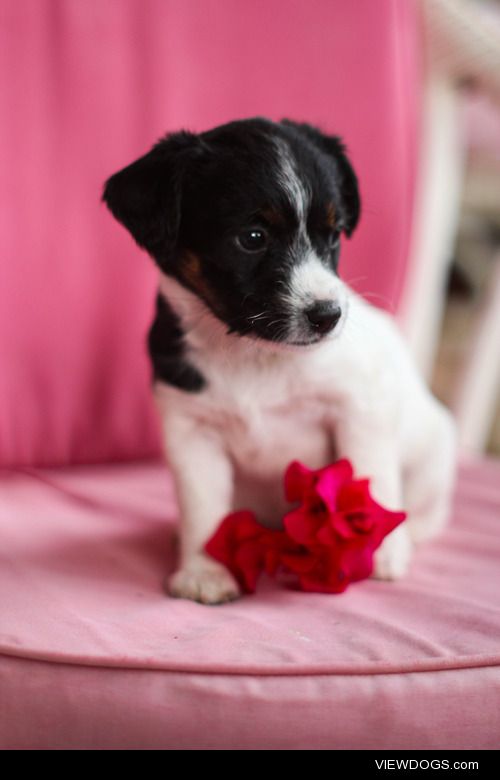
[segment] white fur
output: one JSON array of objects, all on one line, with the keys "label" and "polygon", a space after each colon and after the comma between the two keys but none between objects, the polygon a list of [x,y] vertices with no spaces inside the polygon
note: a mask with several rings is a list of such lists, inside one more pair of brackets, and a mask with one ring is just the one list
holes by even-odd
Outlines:
[{"label": "white fur", "polygon": [[[432,397],[416,373],[400,335],[390,317],[366,303],[330,272],[330,291],[343,307],[343,325],[316,346],[294,348],[225,333],[226,329],[195,296],[168,277],[162,277],[161,289],[181,318],[192,361],[208,381],[202,393],[187,393],[158,382],[154,390],[162,421],[166,454],[175,480],[182,518],[180,567],[169,583],[172,594],[215,604],[238,596],[238,586],[229,573],[201,552],[221,519],[234,508],[251,508],[267,523],[278,523],[285,508],[282,492],[283,469],[295,458],[316,469],[340,456],[351,459],[357,476],[370,476],[373,495],[388,508],[408,510],[408,520],[387,538],[377,552],[376,575],[390,579],[402,576],[408,567],[412,540],[434,536],[446,520],[454,467],[454,429],[447,411]],[[296,275],[293,285],[296,297],[317,292],[312,280],[320,271],[313,258]]]},{"label": "white fur", "polygon": [[298,217],[301,227],[305,227],[306,217],[310,203],[311,198],[311,194],[304,182],[298,174],[295,161],[291,154],[287,144],[281,140],[276,139],[273,141],[277,154],[277,183],[285,194]]},{"label": "white fur", "polygon": [[[345,286],[318,257],[311,247],[304,260],[293,267],[285,293],[282,297],[283,303],[289,314],[290,323],[288,332],[288,336],[291,341],[309,341],[310,335],[304,316],[304,311],[313,305],[325,301],[332,301],[338,305],[342,311],[345,319],[347,304],[347,297],[345,291]],[[336,326],[336,335],[340,332],[343,322],[342,317]]]}]

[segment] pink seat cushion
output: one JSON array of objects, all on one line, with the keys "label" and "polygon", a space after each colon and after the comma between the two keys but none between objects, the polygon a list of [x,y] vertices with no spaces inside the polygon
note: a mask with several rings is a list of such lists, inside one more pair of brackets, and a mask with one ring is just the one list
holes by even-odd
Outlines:
[{"label": "pink seat cushion", "polygon": [[500,720],[498,697],[500,653],[500,514],[499,465],[485,461],[462,468],[452,525],[440,540],[419,550],[408,578],[396,584],[366,581],[337,596],[302,594],[265,582],[257,594],[228,605],[211,607],[165,597],[161,580],[174,565],[176,511],[169,475],[160,463],[75,467],[64,470],[15,470],[3,472],[0,485],[0,592],[2,600],[0,635],[0,748],[489,748],[498,747]]}]

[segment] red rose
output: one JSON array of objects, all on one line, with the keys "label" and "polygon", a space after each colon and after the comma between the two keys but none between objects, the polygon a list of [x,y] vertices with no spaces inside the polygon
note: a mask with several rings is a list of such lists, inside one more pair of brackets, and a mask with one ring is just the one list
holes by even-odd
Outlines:
[{"label": "red rose", "polygon": [[321,543],[328,545],[333,544],[340,538],[357,546],[374,550],[380,545],[384,537],[389,533],[406,518],[406,513],[387,510],[375,501],[369,491],[369,480],[363,479],[344,483],[338,492],[336,510],[331,513],[327,521],[319,531],[318,538]]},{"label": "red rose", "polygon": [[312,471],[296,460],[288,466],[284,476],[285,496],[288,501],[293,502],[298,501],[314,503],[318,499],[322,500],[331,510],[335,508],[338,491],[343,484],[352,480],[353,474],[352,466],[348,460],[344,459],[316,471]]},{"label": "red rose", "polygon": [[254,592],[259,575],[264,571],[274,576],[281,570],[293,573],[302,590],[329,593],[341,593],[350,583],[370,576],[373,569],[373,554],[382,541],[405,517],[405,513],[389,511],[376,502],[370,494],[368,479],[354,480],[352,465],[346,460],[339,461],[314,472],[298,462],[291,463],[284,476],[285,496],[289,502],[300,502],[283,518],[284,530],[269,530],[258,523],[253,513],[248,511],[235,512],[224,519],[215,534],[206,545],[207,552],[228,567],[246,592]]},{"label": "red rose", "polygon": [[287,499],[301,501],[301,505],[284,516],[284,524],[288,535],[307,549],[300,560],[295,556],[286,558],[285,565],[297,574],[302,589],[323,592],[341,592],[352,582],[369,577],[373,570],[373,555],[385,536],[393,530],[405,517],[405,513],[388,511],[370,496],[368,479],[354,480],[352,466],[347,460],[341,460],[318,471],[311,471],[298,462],[291,463],[285,475],[285,488]]},{"label": "red rose", "polygon": [[287,536],[284,531],[267,529],[259,523],[251,511],[242,510],[233,513],[224,518],[217,530],[205,546],[205,550],[218,561],[224,564],[235,577],[245,593],[251,593],[255,592],[257,580],[261,573],[265,571],[270,575],[274,575],[280,566],[282,555],[286,552],[292,552],[298,547]]},{"label": "red rose", "polygon": [[246,511],[239,511],[227,516],[206,545],[205,550],[214,558],[225,565],[233,574],[243,589],[248,592],[254,592],[257,580],[265,565],[265,551],[262,543],[265,530],[256,520],[252,512]]}]

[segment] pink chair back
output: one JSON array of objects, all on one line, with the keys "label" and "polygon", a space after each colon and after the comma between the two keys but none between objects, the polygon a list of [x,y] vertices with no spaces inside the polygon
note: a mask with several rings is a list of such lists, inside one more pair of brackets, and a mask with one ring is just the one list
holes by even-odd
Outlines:
[{"label": "pink chair back", "polygon": [[106,177],[141,154],[164,132],[182,128],[201,130],[234,118],[256,115],[302,119],[344,136],[360,178],[364,208],[361,226],[344,249],[341,272],[376,303],[394,309],[398,303],[405,272],[415,176],[421,74],[419,22],[413,1],[383,0],[177,0],[0,0],[0,466],[64,464],[150,457],[158,452],[156,424],[149,392],[149,370],[143,343],[153,307],[155,272],[153,266],[100,203],[101,188]]}]

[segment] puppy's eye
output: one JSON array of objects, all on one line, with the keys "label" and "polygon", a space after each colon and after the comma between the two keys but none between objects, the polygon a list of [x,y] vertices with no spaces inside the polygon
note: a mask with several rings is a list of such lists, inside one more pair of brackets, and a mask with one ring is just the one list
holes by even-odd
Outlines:
[{"label": "puppy's eye", "polygon": [[251,228],[243,231],[236,236],[236,243],[243,251],[251,253],[263,251],[267,246],[268,242],[268,236],[265,230],[258,228]]}]

